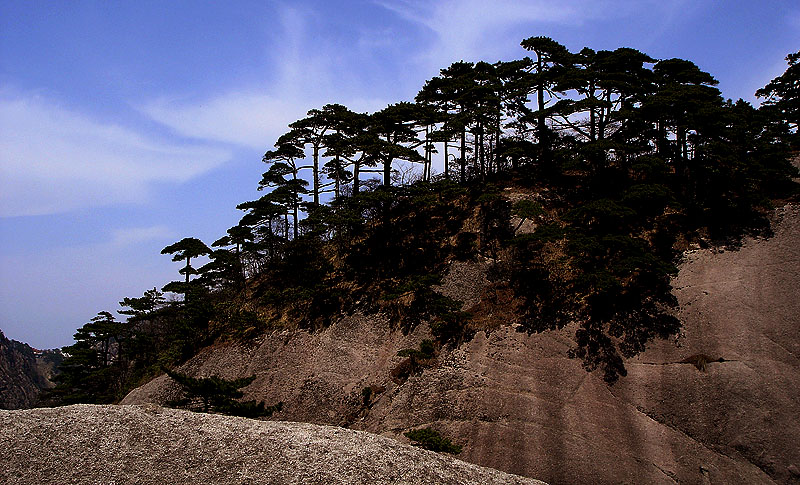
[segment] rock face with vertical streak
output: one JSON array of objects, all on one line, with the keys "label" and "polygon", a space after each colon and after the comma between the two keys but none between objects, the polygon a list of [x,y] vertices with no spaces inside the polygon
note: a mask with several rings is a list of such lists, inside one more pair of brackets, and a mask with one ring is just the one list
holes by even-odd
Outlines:
[{"label": "rock face with vertical streak", "polygon": [[[180,369],[196,376],[242,377],[254,374],[258,377],[246,390],[245,398],[286,403],[275,419],[342,425],[404,440],[403,431],[430,425],[464,447],[460,459],[553,483],[795,483],[800,481],[800,391],[800,211],[800,207],[789,205],[775,212],[774,238],[746,241],[738,251],[703,250],[687,253],[673,284],[684,326],[678,338],[653,343],[647,351],[626,363],[629,374],[611,387],[566,356],[574,332],[571,328],[531,335],[515,332],[512,321],[455,348],[444,348],[434,364],[404,380],[391,378],[402,359],[396,353],[431,336],[425,324],[403,336],[383,315],[352,315],[315,334],[302,331],[269,334],[248,345],[229,344],[207,348]],[[481,301],[486,264],[455,264],[440,290],[465,302]],[[163,375],[129,394],[123,403],[164,403],[175,396],[176,386]],[[371,385],[375,390],[366,404],[361,390]]]}]

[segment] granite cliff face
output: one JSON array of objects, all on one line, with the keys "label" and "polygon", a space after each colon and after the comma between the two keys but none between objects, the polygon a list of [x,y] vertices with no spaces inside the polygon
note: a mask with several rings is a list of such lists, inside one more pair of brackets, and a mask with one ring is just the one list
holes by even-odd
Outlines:
[{"label": "granite cliff face", "polygon": [[[275,332],[247,345],[231,344],[207,348],[180,369],[195,376],[258,377],[246,390],[245,398],[286,403],[275,419],[339,425],[405,440],[403,431],[430,425],[465,447],[460,457],[472,463],[555,483],[795,483],[800,481],[800,448],[796,444],[800,431],[800,336],[800,207],[789,205],[775,212],[775,236],[765,240],[747,240],[738,251],[699,250],[687,253],[672,287],[679,300],[683,330],[676,339],[655,342],[648,351],[626,363],[629,375],[611,387],[566,356],[574,328],[531,335],[516,332],[512,321],[490,332],[480,332],[470,341],[441,351],[435,364],[411,375],[407,380],[397,379],[398,350],[415,346],[430,333],[423,324],[407,335],[393,329],[386,316],[351,315],[320,332]],[[479,301],[486,286],[487,264],[455,264],[440,291],[473,305]],[[122,403],[164,403],[177,395],[174,383],[162,376],[131,392]],[[366,404],[361,391],[370,385],[375,390]]]},{"label": "granite cliff face", "polygon": [[0,409],[22,409],[36,406],[39,400],[39,395],[42,390],[54,387],[51,379],[59,362],[63,357],[59,351],[38,351],[23,343],[7,339],[0,330]]}]

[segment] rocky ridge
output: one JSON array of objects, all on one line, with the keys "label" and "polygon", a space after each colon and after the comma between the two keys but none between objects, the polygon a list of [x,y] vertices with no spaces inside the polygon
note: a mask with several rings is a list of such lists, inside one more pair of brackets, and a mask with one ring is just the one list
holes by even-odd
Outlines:
[{"label": "rocky ridge", "polygon": [[0,409],[21,409],[33,407],[38,404],[40,391],[53,387],[52,377],[58,364],[63,357],[59,350],[38,351],[23,343],[7,339],[0,330]]},{"label": "rocky ridge", "polygon": [[0,482],[7,484],[67,483],[140,484],[308,484],[440,484],[444,485],[493,484],[537,485],[542,482],[476,466],[451,457],[400,444],[394,440],[359,431],[300,423],[269,422],[161,408],[157,406],[114,406],[75,405],[60,408],[8,411],[0,411],[0,464]]}]

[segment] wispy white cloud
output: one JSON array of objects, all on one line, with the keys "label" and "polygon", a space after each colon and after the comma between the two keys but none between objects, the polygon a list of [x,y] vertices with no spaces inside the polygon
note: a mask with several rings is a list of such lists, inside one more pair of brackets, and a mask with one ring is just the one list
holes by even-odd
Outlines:
[{"label": "wispy white cloud", "polygon": [[275,20],[274,39],[264,41],[268,46],[272,61],[265,68],[264,81],[257,86],[229,87],[224,91],[193,99],[164,97],[143,102],[138,108],[141,112],[183,136],[204,140],[218,141],[260,150],[270,148],[279,136],[286,131],[288,124],[305,116],[308,110],[330,103],[341,103],[356,111],[371,111],[385,107],[389,102],[361,95],[350,65],[356,62],[345,47],[327,42],[319,30],[326,28],[317,11],[297,6],[281,6]]},{"label": "wispy white cloud", "polygon": [[[567,27],[576,32],[583,28],[593,29],[595,21],[613,19],[617,22],[625,22],[629,19],[659,19],[650,37],[652,42],[667,29],[679,17],[693,14],[706,4],[705,0],[690,2],[686,0],[487,0],[375,0],[376,3],[425,28],[433,34],[433,40],[420,55],[418,60],[429,69],[438,69],[458,60],[486,60],[491,61],[506,57],[510,46],[515,47],[525,36],[550,35],[550,31]],[[516,56],[525,55],[519,49]]]},{"label": "wispy white cloud", "polygon": [[182,135],[199,139],[220,141],[260,149],[271,146],[278,134],[285,131],[287,124],[303,116],[313,106],[307,101],[302,101],[255,92],[231,92],[211,97],[198,102],[186,102],[161,99],[148,102],[140,109],[154,120],[171,128]]},{"label": "wispy white cloud", "polygon": [[152,101],[144,105],[140,110],[154,120],[169,127],[181,135],[199,139],[225,142],[260,150],[264,150],[272,146],[279,136],[286,131],[289,123],[304,117],[309,110],[330,103],[339,102],[356,111],[370,111],[384,107],[388,103],[382,100],[355,98],[347,99],[335,98],[294,96],[290,93],[282,95],[274,95],[255,92],[232,92],[210,97],[198,102],[185,102],[162,99]]},{"label": "wispy white cloud", "polygon": [[584,2],[574,2],[535,0],[522,2],[513,0],[444,0],[433,2],[418,0],[384,0],[376,2],[406,19],[424,26],[434,33],[436,39],[423,54],[423,60],[440,67],[461,59],[472,60],[489,56],[496,56],[500,50],[506,50],[508,45],[505,38],[509,29],[527,24],[579,23],[594,11]]},{"label": "wispy white cloud", "polygon": [[231,159],[228,151],[197,145],[184,145],[166,142],[118,125],[106,124],[40,96],[5,92],[0,94],[0,216],[17,216],[59,213],[75,209],[146,201],[154,182],[185,182]]}]

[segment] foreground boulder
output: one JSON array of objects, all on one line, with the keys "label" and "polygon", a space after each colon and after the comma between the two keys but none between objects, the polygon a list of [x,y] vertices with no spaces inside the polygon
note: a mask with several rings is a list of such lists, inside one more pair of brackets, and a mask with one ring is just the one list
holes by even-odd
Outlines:
[{"label": "foreground boulder", "polygon": [[389,438],[341,428],[298,423],[269,422],[217,415],[202,414],[153,406],[112,406],[75,405],[61,408],[0,412],[0,484],[70,483],[203,484],[434,484],[543,484],[538,481],[520,477],[466,463],[454,458],[401,444]]}]

